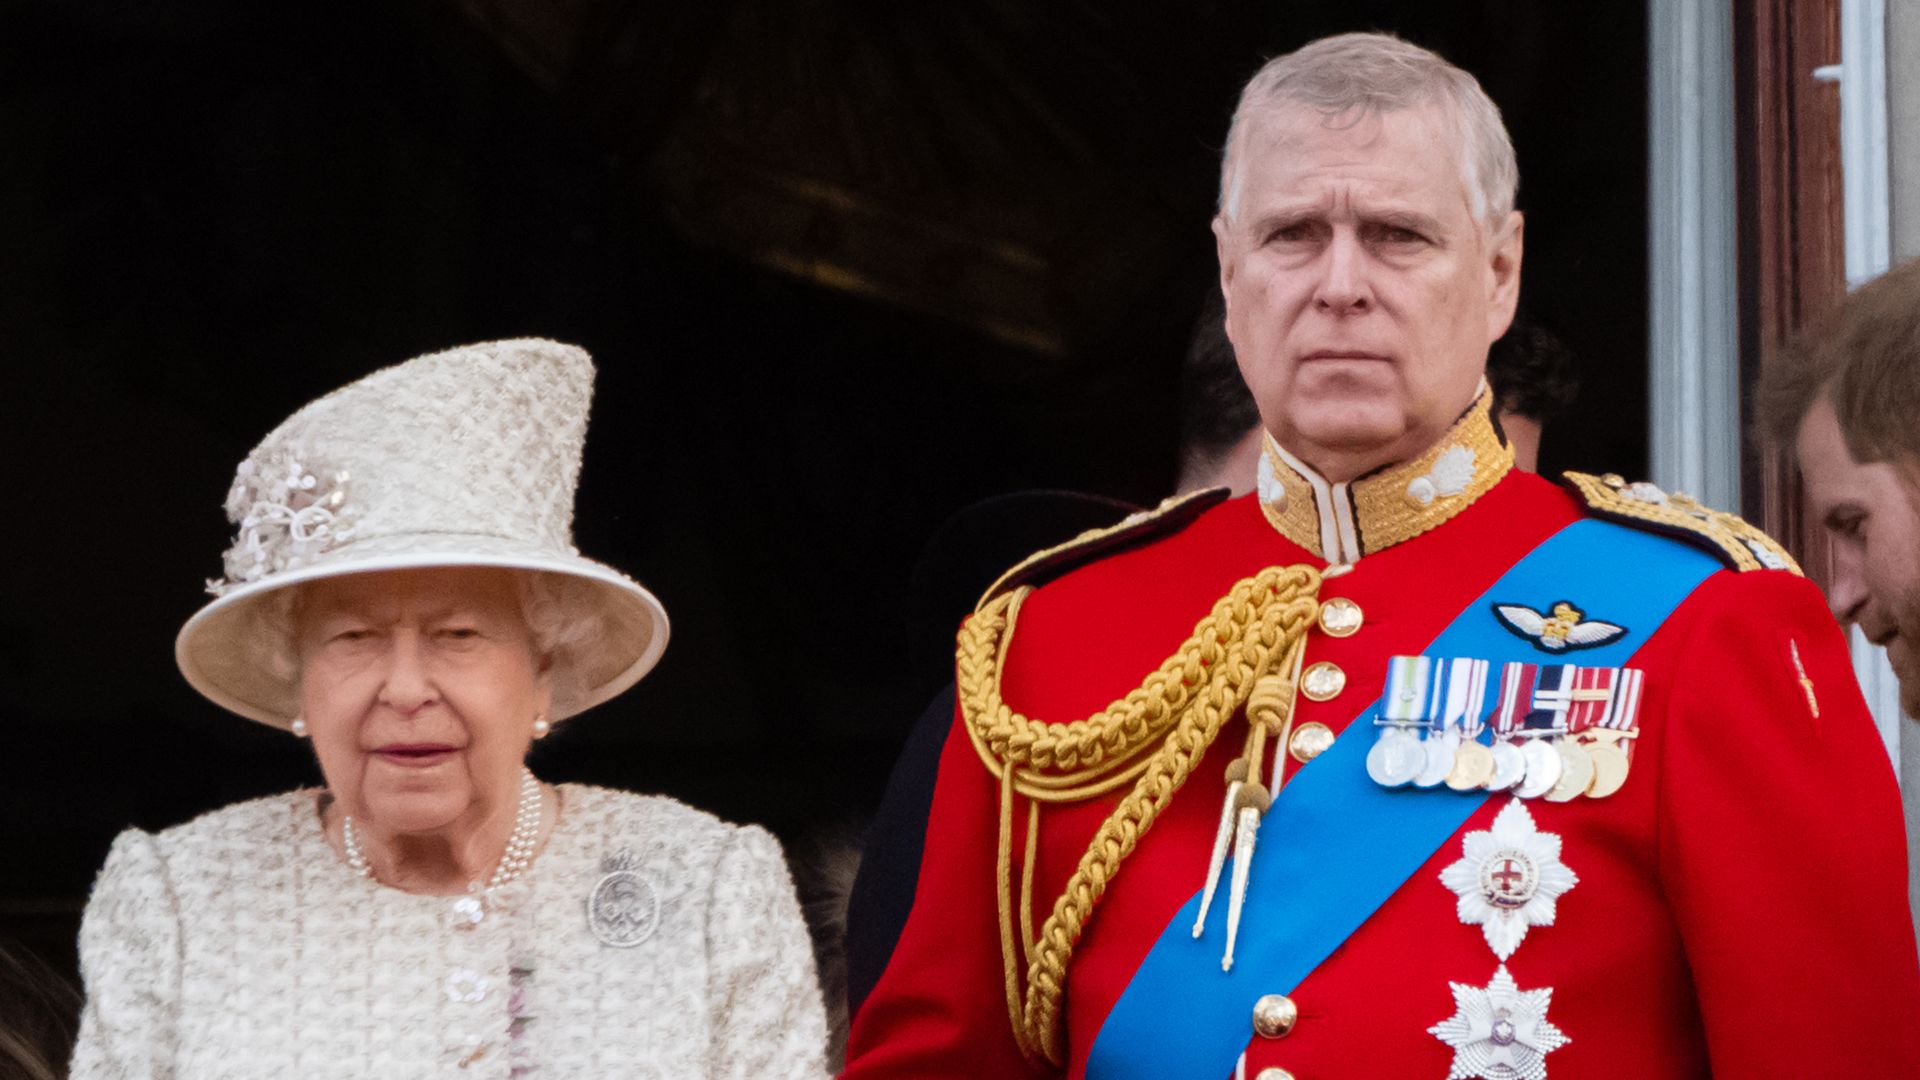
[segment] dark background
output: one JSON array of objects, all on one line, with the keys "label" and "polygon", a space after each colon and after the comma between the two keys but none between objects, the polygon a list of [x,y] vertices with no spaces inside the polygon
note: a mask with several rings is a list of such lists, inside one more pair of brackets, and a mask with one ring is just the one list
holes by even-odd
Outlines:
[{"label": "dark background", "polygon": [[935,675],[911,667],[905,583],[924,542],[953,512],[991,493],[1065,487],[1151,504],[1173,484],[1178,360],[1214,268],[1209,229],[1220,143],[1238,86],[1266,58],[1330,31],[1391,28],[1479,74],[1515,134],[1529,219],[1524,305],[1573,350],[1585,390],[1547,439],[1546,466],[1642,473],[1645,463],[1645,26],[1641,6],[1493,2],[868,2],[505,0],[278,3],[68,0],[0,6],[0,530],[0,945],[21,944],[65,969],[87,887],[117,829],[171,826],[213,806],[317,780],[301,744],[204,703],[176,675],[170,644],[231,537],[219,508],[236,462],[279,420],[308,399],[387,363],[460,342],[532,334],[583,343],[601,366],[579,506],[579,547],[648,583],[674,615],[674,640],[656,674],[539,747],[542,775],[668,793],[732,818],[767,823],[804,860],[822,834],[858,827]]}]

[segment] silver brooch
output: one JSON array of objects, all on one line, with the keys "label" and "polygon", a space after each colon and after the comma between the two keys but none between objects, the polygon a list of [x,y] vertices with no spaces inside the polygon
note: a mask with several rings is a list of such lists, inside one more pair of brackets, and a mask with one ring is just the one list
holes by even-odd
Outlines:
[{"label": "silver brooch", "polygon": [[596,938],[606,945],[622,948],[631,948],[644,942],[654,933],[660,919],[660,900],[658,891],[650,880],[634,869],[635,862],[629,850],[624,849],[603,861],[604,876],[600,878],[587,899],[587,917],[589,928]]}]

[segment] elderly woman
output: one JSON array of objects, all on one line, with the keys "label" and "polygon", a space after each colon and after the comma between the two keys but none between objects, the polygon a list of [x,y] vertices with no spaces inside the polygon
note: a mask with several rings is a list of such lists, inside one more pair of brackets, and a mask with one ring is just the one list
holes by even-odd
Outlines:
[{"label": "elderly woman", "polygon": [[668,634],[664,610],[644,588],[573,549],[570,522],[594,370],[581,350],[544,341],[509,341],[431,354],[374,374],[301,409],[243,462],[226,508],[240,529],[212,601],[182,628],[176,654],[188,682],[223,708],[310,740],[326,786],[233,805],[155,835],[131,829],[116,839],[89,903],[80,939],[87,994],[73,1077],[738,1077],[820,1076],[825,1024],[806,933],[778,844],[760,828],[731,826],[668,799],[538,780],[523,762],[531,744],[558,723],[631,687],[658,659]]}]

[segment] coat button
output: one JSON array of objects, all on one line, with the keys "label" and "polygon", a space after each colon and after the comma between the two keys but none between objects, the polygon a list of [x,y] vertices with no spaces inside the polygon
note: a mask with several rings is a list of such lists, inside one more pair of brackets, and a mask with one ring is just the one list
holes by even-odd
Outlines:
[{"label": "coat button", "polygon": [[1318,622],[1322,631],[1331,637],[1342,638],[1350,636],[1362,627],[1364,620],[1363,612],[1358,604],[1344,597],[1329,599],[1321,605],[1318,616]]},{"label": "coat button", "polygon": [[1296,726],[1288,740],[1288,750],[1295,759],[1303,764],[1308,762],[1333,745],[1335,737],[1329,726],[1321,723],[1309,721]]},{"label": "coat button", "polygon": [[1256,1033],[1265,1038],[1276,1039],[1288,1036],[1298,1017],[1297,1007],[1290,997],[1280,994],[1266,994],[1255,1002],[1252,1015],[1253,1026]]},{"label": "coat button", "polygon": [[1263,1069],[1256,1075],[1255,1080],[1295,1080],[1294,1075],[1287,1070],[1277,1067],[1269,1067]]},{"label": "coat button", "polygon": [[1328,661],[1319,661],[1307,667],[1301,676],[1301,691],[1309,699],[1315,702],[1326,702],[1339,695],[1346,685],[1346,675],[1340,667]]}]

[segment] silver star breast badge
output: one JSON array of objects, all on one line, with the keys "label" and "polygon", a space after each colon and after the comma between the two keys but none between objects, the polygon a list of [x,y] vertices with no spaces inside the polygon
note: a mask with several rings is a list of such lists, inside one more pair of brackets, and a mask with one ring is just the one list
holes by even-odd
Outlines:
[{"label": "silver star breast badge", "polygon": [[1489,830],[1469,831],[1463,839],[1463,857],[1442,871],[1441,882],[1458,895],[1458,914],[1463,924],[1480,925],[1489,946],[1500,961],[1510,958],[1532,926],[1553,924],[1559,897],[1578,883],[1577,875],[1560,860],[1562,845],[1560,836],[1539,830],[1522,802],[1513,799],[1496,817]]},{"label": "silver star breast badge", "polygon": [[1428,1031],[1455,1050],[1448,1080],[1545,1080],[1547,1073],[1545,1056],[1571,1040],[1546,1018],[1552,988],[1520,991],[1503,963],[1485,988],[1450,982],[1457,1012]]}]

